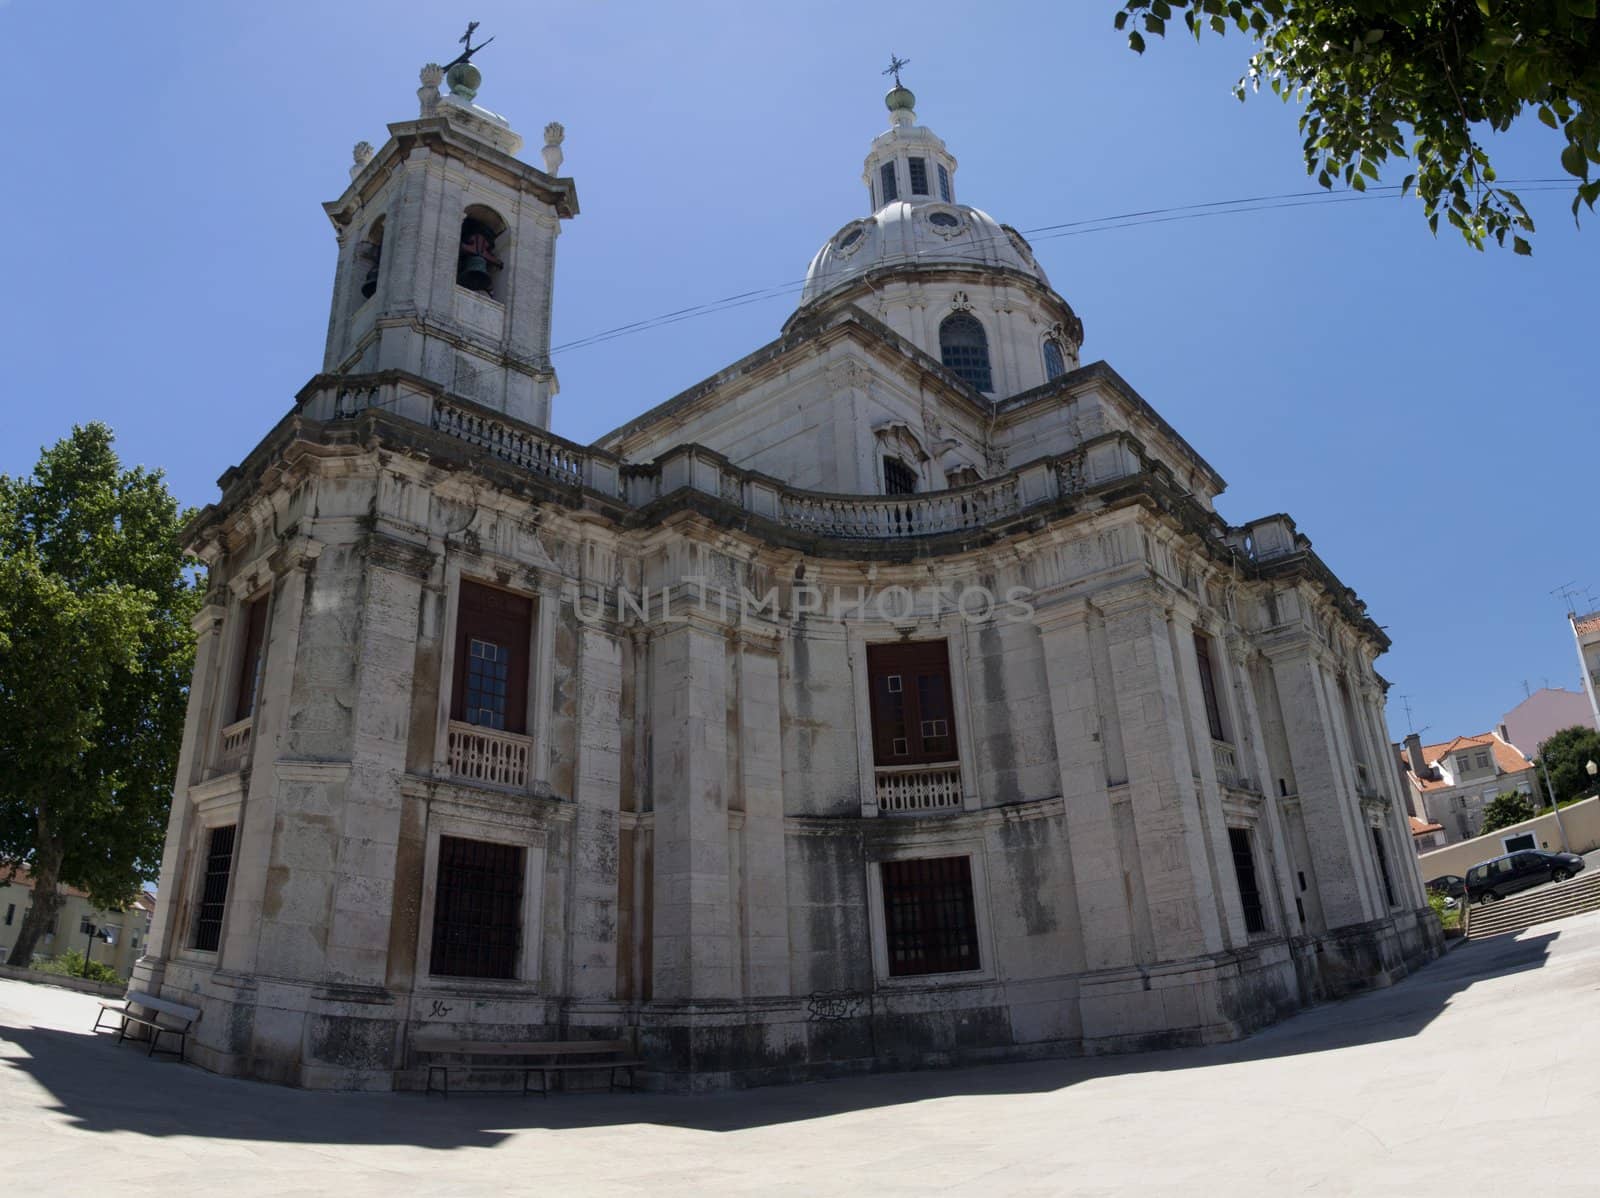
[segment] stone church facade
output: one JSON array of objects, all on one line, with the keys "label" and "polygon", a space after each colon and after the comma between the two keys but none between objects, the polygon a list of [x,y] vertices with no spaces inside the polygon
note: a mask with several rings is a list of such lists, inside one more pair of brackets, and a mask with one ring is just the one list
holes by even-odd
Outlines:
[{"label": "stone church facade", "polygon": [[1084,328],[1017,232],[963,202],[954,158],[897,85],[864,167],[869,212],[828,238],[778,339],[586,447],[547,431],[556,382],[548,354],[556,239],[579,205],[553,124],[538,169],[516,158],[522,139],[474,100],[476,73],[425,68],[418,118],[392,125],[382,149],[359,146],[348,190],[326,207],[340,241],[324,364],[189,530],[210,575],[153,931],[134,983],[204,1008],[190,1056],[219,1072],[327,1088],[421,1087],[420,1036],[513,1040],[631,1036],[656,1087],[697,1090],[857,1070],[1209,1043],[1239,1036],[1315,1000],[1393,981],[1440,951],[1412,852],[1384,724],[1383,633],[1285,514],[1231,526],[1214,508],[1224,480],[1107,364],[1079,364]]}]

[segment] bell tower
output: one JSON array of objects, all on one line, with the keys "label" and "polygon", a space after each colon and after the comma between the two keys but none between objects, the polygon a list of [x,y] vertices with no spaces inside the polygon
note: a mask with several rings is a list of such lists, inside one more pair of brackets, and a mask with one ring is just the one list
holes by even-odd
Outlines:
[{"label": "bell tower", "polygon": [[460,397],[529,424],[547,428],[557,381],[549,356],[555,246],[561,222],[579,212],[574,181],[559,175],[564,131],[558,122],[546,126],[542,171],[516,158],[524,142],[505,118],[474,103],[483,77],[470,58],[488,42],[473,48],[469,29],[464,53],[445,67],[430,63],[421,70],[419,118],[388,125],[389,138],[376,153],[366,141],[356,144],[350,184],[339,199],[325,205],[340,244],[323,371],[329,374],[368,374],[391,369],[415,376]]}]

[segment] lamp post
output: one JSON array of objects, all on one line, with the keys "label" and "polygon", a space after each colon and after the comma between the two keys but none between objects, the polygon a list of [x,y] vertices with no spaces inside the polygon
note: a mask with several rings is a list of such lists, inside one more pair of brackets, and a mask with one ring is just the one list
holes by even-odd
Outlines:
[{"label": "lamp post", "polygon": [[1591,759],[1586,764],[1585,768],[1588,775],[1591,780],[1591,786],[1593,785],[1597,775],[1600,775],[1600,765]]},{"label": "lamp post", "polygon": [[88,969],[91,959],[93,944],[97,937],[109,944],[113,942],[109,930],[91,924],[88,930],[84,964],[81,977],[87,978]]},{"label": "lamp post", "polygon": [[[1543,772],[1544,778],[1552,809],[1555,815],[1562,851],[1570,851],[1561,815],[1547,766],[1540,751],[1538,763]],[[1529,762],[1533,763],[1534,758],[1528,758]]]}]

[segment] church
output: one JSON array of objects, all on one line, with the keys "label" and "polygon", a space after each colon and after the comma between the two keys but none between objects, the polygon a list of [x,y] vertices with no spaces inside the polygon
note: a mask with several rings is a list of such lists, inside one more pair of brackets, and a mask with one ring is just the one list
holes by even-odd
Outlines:
[{"label": "church", "polygon": [[1206,1044],[1243,1036],[1310,1003],[1398,980],[1441,951],[1412,850],[1375,664],[1388,638],[1285,513],[1231,525],[1215,508],[1225,481],[1111,365],[1081,359],[1085,328],[1018,232],[971,204],[953,152],[918,117],[898,75],[863,166],[861,215],[827,237],[811,262],[800,303],[771,342],[586,446],[549,431],[557,382],[549,354],[557,237],[580,210],[556,123],[532,166],[508,120],[481,106],[470,49],[453,64],[422,69],[418,114],[357,148],[348,187],[326,207],[338,244],[323,364],[186,533],[209,573],[155,920],[134,986],[202,1009],[188,1056],[214,1071],[315,1088],[423,1089],[430,1041],[628,1040],[647,1088],[695,1091],[865,1071]]}]

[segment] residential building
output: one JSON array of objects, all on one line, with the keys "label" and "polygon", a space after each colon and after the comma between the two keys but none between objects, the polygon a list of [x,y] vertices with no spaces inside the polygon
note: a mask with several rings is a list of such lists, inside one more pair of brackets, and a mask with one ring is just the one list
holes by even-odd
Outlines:
[{"label": "residential building", "polygon": [[1514,792],[1529,797],[1536,807],[1540,804],[1537,771],[1520,750],[1492,731],[1432,745],[1422,746],[1419,735],[1412,733],[1405,740],[1405,759],[1411,815],[1425,826],[1438,825],[1443,833],[1426,833],[1440,838],[1425,845],[1429,850],[1478,836],[1485,806],[1501,793]]},{"label": "residential building", "polygon": [[1534,692],[1503,716],[1497,731],[1500,738],[1525,750],[1528,754],[1537,756],[1541,745],[1557,732],[1570,727],[1596,727],[1588,696],[1580,692],[1544,687]]},{"label": "residential building", "polygon": [[1440,951],[1383,736],[1385,634],[1285,514],[1230,525],[1215,509],[1223,478],[1106,363],[1080,364],[1083,325],[1016,231],[965,202],[954,156],[897,85],[864,166],[867,212],[828,237],[812,262],[800,304],[774,341],[586,447],[552,434],[549,334],[557,235],[579,211],[558,125],[547,126],[542,171],[515,158],[522,139],[476,102],[477,68],[423,69],[420,114],[358,151],[349,187],[326,208],[340,240],[324,367],[188,528],[188,544],[210,570],[153,933],[138,982],[203,1009],[189,1055],[208,1068],[315,1087],[421,1087],[423,1037],[634,1036],[649,1086],[699,1089],[865,1069],[1206,1043],[1242,1035],[1314,1000],[1392,981]]},{"label": "residential building", "polygon": [[[52,924],[35,948],[35,958],[51,959],[69,950],[88,953],[90,960],[108,965],[124,978],[130,976],[134,963],[142,956],[148,941],[156,906],[155,895],[144,891],[123,910],[107,910],[94,906],[86,892],[74,887],[58,886],[63,901]],[[32,902],[32,876],[20,867],[9,877],[0,869],[0,963],[21,964],[8,959],[17,930]],[[91,929],[104,930],[111,942],[91,934]]]},{"label": "residential building", "polygon": [[1591,725],[1600,730],[1600,611],[1593,611],[1584,615],[1569,612],[1569,621],[1572,628],[1586,695],[1588,699]]}]

